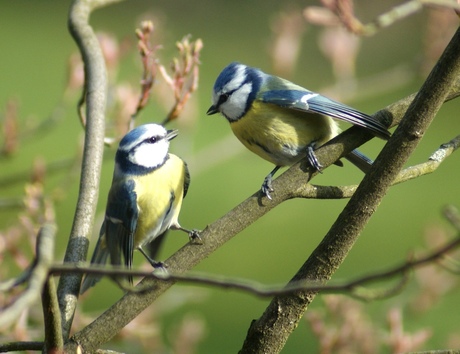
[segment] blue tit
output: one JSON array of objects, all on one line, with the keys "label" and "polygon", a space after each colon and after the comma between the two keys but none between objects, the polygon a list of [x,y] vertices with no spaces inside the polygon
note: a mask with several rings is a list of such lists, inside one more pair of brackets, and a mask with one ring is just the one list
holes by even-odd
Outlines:
[{"label": "blue tit", "polygon": [[[163,126],[155,124],[147,124],[137,127],[126,134],[120,142],[116,155],[112,184],[109,192],[104,221],[101,228],[98,241],[91,260],[91,264],[105,264],[109,256],[112,265],[118,266],[122,264],[122,258],[126,267],[131,269],[134,250],[138,249],[154,267],[161,267],[163,263],[152,260],[142,248],[170,229],[177,229],[187,232],[191,238],[197,231],[190,231],[182,228],[178,222],[178,218],[182,203],[189,187],[190,177],[186,163],[175,155],[168,153],[170,141],[178,135],[177,130],[166,130]],[[96,283],[100,277],[88,274],[81,285],[81,294]],[[132,284],[132,276],[127,278]]]},{"label": "blue tit", "polygon": [[[340,133],[338,123],[331,118],[335,118],[365,128],[379,138],[388,139],[390,134],[385,126],[372,117],[347,106],[304,88],[284,79],[267,74],[256,68],[233,62],[223,69],[213,86],[212,105],[206,113],[210,115],[220,112],[229,122],[233,133],[248,149],[276,166],[265,178],[260,191],[271,200],[272,177],[280,167],[292,165],[306,156],[313,167],[320,171],[322,167],[313,151]],[[345,157],[365,172],[373,162],[357,150],[353,150],[354,151]]]}]

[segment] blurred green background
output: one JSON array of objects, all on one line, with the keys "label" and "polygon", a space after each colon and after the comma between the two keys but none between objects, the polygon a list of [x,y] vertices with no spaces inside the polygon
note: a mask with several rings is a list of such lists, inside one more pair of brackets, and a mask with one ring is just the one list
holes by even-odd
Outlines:
[{"label": "blurred green background", "polygon": [[[96,30],[112,33],[120,40],[130,43],[129,52],[123,59],[115,81],[128,81],[136,87],[141,71],[136,51],[134,32],[142,19],[153,18],[156,25],[162,63],[167,64],[175,53],[174,43],[188,33],[204,42],[199,88],[189,105],[184,120],[173,124],[180,130],[180,137],[173,142],[172,151],[187,160],[192,176],[191,188],[183,206],[180,220],[184,227],[201,229],[223,215],[257,190],[272,166],[244,149],[231,134],[228,124],[222,117],[206,115],[215,78],[224,66],[235,60],[273,72],[268,49],[273,38],[273,23],[281,11],[296,11],[317,3],[305,1],[181,1],[138,1],[122,2],[95,12],[91,22]],[[76,47],[67,30],[68,1],[18,1],[1,3],[0,107],[4,110],[8,99],[18,100],[21,128],[47,119],[59,107],[58,120],[46,129],[47,133],[24,138],[14,156],[1,159],[0,179],[31,170],[34,159],[39,156],[47,163],[75,156],[84,135],[75,110],[78,94],[69,95],[63,100],[70,54],[76,52]],[[347,201],[292,200],[278,207],[243,232],[199,265],[197,271],[252,280],[267,284],[281,284],[289,280],[321,239]],[[346,261],[334,277],[335,281],[350,279],[384,269],[403,261],[410,252],[420,249],[425,243],[426,227],[447,226],[439,211],[448,203],[458,204],[460,191],[458,180],[458,156],[453,155],[433,174],[391,188]],[[198,348],[199,353],[236,353],[241,346],[251,320],[259,317],[269,301],[235,291],[177,286],[162,296],[155,312],[164,343],[173,342],[172,335],[185,314],[192,314],[204,321],[206,334]],[[397,67],[408,77],[387,90],[381,88],[379,80],[374,81],[371,94],[364,89],[347,103],[365,112],[373,112],[417,90],[425,78],[420,69],[428,33],[428,12],[422,12],[383,30],[374,37],[362,39],[357,60],[357,78],[364,80]],[[365,305],[366,312],[384,328],[387,309],[397,306],[405,308],[405,324],[408,331],[429,327],[434,333],[424,349],[445,348],[449,333],[460,333],[459,319],[452,315],[452,306],[458,306],[456,294],[447,295],[430,311],[420,314],[408,310],[415,288],[412,281],[406,290],[394,298]],[[318,39],[322,32],[322,28],[307,25],[301,40],[299,59],[291,80],[314,91],[333,86],[335,82],[330,63],[319,48]],[[414,164],[425,161],[438,146],[454,137],[460,129],[458,117],[459,103],[454,101],[444,106],[409,163]],[[57,259],[62,259],[71,225],[78,189],[78,177],[63,199],[55,205],[59,227]],[[121,291],[108,281],[103,281],[83,300],[82,309],[97,315],[121,296]],[[331,167],[313,181],[317,184],[338,185],[359,183],[362,176],[358,170],[346,163],[345,168]],[[306,322],[302,322],[287,343],[283,353],[315,352],[319,346]],[[357,14],[365,23],[398,2],[360,1],[355,5]],[[105,199],[111,182],[113,149],[107,149],[100,190],[98,223],[105,207]],[[160,122],[167,112],[157,95],[138,119],[139,123]],[[187,241],[182,233],[171,232],[160,258],[165,259]],[[0,227],[5,228],[16,220],[16,210],[1,210]],[[23,182],[1,189],[1,198],[23,194]],[[362,149],[373,158],[384,143],[375,139]],[[63,173],[47,177],[46,189],[51,191],[61,181]],[[312,308],[322,307],[319,296]],[[128,352],[143,351],[130,345]],[[221,141],[229,142],[224,146],[214,147]],[[136,255],[137,265],[145,263]],[[118,349],[113,342],[107,348]]]}]

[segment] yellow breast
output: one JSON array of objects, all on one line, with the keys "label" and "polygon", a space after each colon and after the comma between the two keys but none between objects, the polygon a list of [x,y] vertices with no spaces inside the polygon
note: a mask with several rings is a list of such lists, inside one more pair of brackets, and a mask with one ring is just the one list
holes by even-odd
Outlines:
[{"label": "yellow breast", "polygon": [[272,104],[268,104],[255,101],[252,105],[247,114],[238,120],[231,123],[231,127],[235,135],[247,148],[261,157],[269,161],[278,166],[284,166],[293,164],[305,155],[306,147],[314,141],[317,147],[323,144],[334,137],[338,133],[337,124],[329,117],[299,111],[280,107]]},{"label": "yellow breast", "polygon": [[152,173],[142,176],[137,176],[133,178],[135,182],[135,191],[137,195],[137,201],[139,213],[137,227],[135,235],[135,247],[145,244],[151,241],[177,222],[183,198],[184,190],[185,168],[184,161],[170,153],[169,158],[163,166]]}]

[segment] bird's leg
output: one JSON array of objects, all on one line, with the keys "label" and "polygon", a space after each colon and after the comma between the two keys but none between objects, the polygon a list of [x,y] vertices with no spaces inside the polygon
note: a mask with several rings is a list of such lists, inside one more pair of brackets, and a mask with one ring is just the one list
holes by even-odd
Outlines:
[{"label": "bird's leg", "polygon": [[178,224],[177,225],[173,225],[169,228],[175,230],[179,230],[187,233],[190,240],[191,241],[201,241],[202,240],[200,236],[200,230],[195,229],[189,230],[182,227]]},{"label": "bird's leg", "polygon": [[[356,166],[362,171],[366,174],[368,172],[373,163],[373,160],[369,158],[358,150],[356,148],[344,157],[351,162]],[[307,146],[307,158],[310,164],[321,173],[323,167],[318,160],[314,152],[316,146],[316,142],[313,142]],[[343,166],[342,162],[339,160],[334,163],[339,166]]]},{"label": "bird's leg", "polygon": [[147,259],[154,269],[160,268],[166,271],[166,266],[162,261],[158,262],[154,260],[139,246],[138,249],[144,256]]},{"label": "bird's leg", "polygon": [[312,167],[319,171],[320,173],[321,171],[323,166],[321,165],[316,156],[314,151],[316,146],[316,142],[313,142],[308,145],[307,146],[307,158]]},{"label": "bird's leg", "polygon": [[272,179],[275,173],[279,170],[281,166],[276,166],[265,178],[263,183],[261,187],[261,191],[267,198],[271,200],[270,192],[272,192],[274,191],[272,187]]}]

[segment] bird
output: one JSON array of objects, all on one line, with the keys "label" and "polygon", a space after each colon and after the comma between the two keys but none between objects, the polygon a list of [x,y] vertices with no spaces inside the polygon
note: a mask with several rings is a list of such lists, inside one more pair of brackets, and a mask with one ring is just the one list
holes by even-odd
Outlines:
[{"label": "bird", "polygon": [[[183,199],[186,195],[190,184],[190,174],[186,163],[179,157],[168,152],[170,143],[178,134],[178,130],[166,130],[163,126],[156,124],[144,124],[133,129],[122,138],[117,149],[112,183],[108,196],[104,220],[100,230],[99,237],[91,260],[91,264],[105,265],[109,257],[111,265],[118,266],[123,263],[129,270],[132,266],[134,249],[139,250],[154,268],[163,267],[163,263],[154,261],[142,248],[161,236],[169,229],[181,230],[188,233],[190,238],[195,238],[198,234],[196,230],[188,230],[181,227],[178,218]],[[80,293],[83,293],[98,282],[101,276],[88,274],[82,282]],[[128,276],[120,279],[128,279],[132,284],[132,277]]]},{"label": "bird", "polygon": [[[275,165],[275,167],[265,178],[261,188],[262,194],[271,200],[272,178],[281,167],[292,165],[306,156],[313,167],[321,172],[322,166],[315,155],[314,150],[339,134],[341,129],[333,118],[353,124],[366,129],[379,138],[388,140],[391,135],[386,126],[371,116],[279,77],[268,74],[257,68],[251,67],[238,62],[232,62],[224,68],[215,81],[212,94],[212,103],[206,115],[220,113],[227,119],[234,134],[247,149]],[[358,150],[354,150],[345,157],[366,173],[373,161]]]}]

